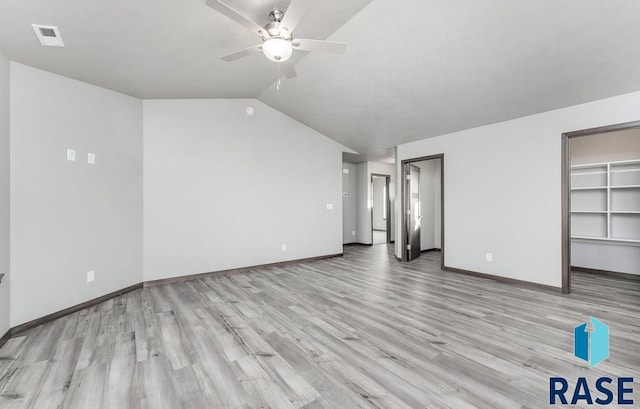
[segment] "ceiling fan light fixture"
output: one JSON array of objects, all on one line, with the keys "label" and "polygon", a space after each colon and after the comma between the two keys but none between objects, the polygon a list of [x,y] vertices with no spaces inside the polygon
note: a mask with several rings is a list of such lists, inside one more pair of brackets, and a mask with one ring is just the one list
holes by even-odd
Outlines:
[{"label": "ceiling fan light fixture", "polygon": [[271,60],[277,62],[283,62],[289,59],[293,51],[293,48],[291,42],[282,38],[277,37],[268,39],[263,43],[262,50],[265,56]]}]

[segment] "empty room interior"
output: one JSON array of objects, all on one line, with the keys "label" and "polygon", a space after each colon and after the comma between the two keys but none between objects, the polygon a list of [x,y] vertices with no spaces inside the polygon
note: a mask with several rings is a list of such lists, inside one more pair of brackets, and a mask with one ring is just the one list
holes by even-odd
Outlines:
[{"label": "empty room interior", "polygon": [[176,0],[154,1],[0,0],[0,409],[215,408],[453,408],[640,407],[640,2],[629,0],[450,1]]}]

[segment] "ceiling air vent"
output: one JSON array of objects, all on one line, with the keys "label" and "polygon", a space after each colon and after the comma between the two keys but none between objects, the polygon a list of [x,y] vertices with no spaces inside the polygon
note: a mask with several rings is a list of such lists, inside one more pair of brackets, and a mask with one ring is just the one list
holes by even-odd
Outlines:
[{"label": "ceiling air vent", "polygon": [[64,47],[64,43],[60,34],[58,27],[33,24],[31,24],[40,42],[44,46],[49,46]]}]

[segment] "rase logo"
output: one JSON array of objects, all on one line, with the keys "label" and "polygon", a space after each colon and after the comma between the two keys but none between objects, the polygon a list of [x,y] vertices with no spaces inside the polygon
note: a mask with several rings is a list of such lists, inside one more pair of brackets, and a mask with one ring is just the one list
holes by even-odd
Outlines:
[{"label": "rase logo", "polygon": [[[634,382],[632,377],[620,377],[615,381],[609,377],[600,377],[595,382],[595,400],[586,377],[579,377],[576,382],[572,393],[568,393],[570,385],[566,378],[560,377],[550,377],[550,396],[549,403],[553,405],[560,404],[565,405],[569,403],[568,396],[572,397],[569,404],[574,405],[582,401],[588,404],[607,405],[614,403],[616,399],[618,405],[633,405],[633,389],[630,385]],[[609,327],[594,317],[589,317],[593,328],[588,330],[588,323],[584,322],[574,328],[574,355],[578,358],[589,363],[589,367],[594,367],[609,357]],[[617,384],[617,396],[613,392],[612,387],[613,383]]]},{"label": "rase logo", "polygon": [[574,356],[588,362],[592,368],[609,357],[609,327],[592,316],[590,320],[593,326],[593,330],[589,332],[587,329],[588,323],[585,322],[574,328]]}]

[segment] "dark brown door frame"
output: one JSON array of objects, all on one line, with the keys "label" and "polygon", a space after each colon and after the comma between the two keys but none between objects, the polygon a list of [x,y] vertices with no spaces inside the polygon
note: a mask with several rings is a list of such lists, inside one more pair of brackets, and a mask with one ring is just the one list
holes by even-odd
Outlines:
[{"label": "dark brown door frame", "polygon": [[571,206],[570,197],[570,146],[569,142],[571,138],[607,133],[640,127],[640,121],[619,124],[564,133],[561,135],[562,145],[562,245],[562,293],[567,294],[571,294],[571,251],[570,210]]},{"label": "dark brown door frame", "polygon": [[408,262],[407,253],[406,249],[408,241],[406,205],[405,191],[406,179],[404,172],[405,167],[407,164],[429,160],[441,159],[441,243],[441,269],[445,270],[445,206],[444,161],[445,161],[444,154],[439,154],[428,156],[402,160],[400,168],[399,181],[401,185],[401,256],[401,262]]},{"label": "dark brown door frame", "polygon": [[370,179],[372,196],[371,221],[371,242],[373,246],[373,203],[373,181],[374,177],[385,177],[386,193],[387,210],[386,227],[386,240],[387,244],[391,242],[391,204],[389,191],[390,185],[391,175],[385,174],[371,173],[371,181]]}]

